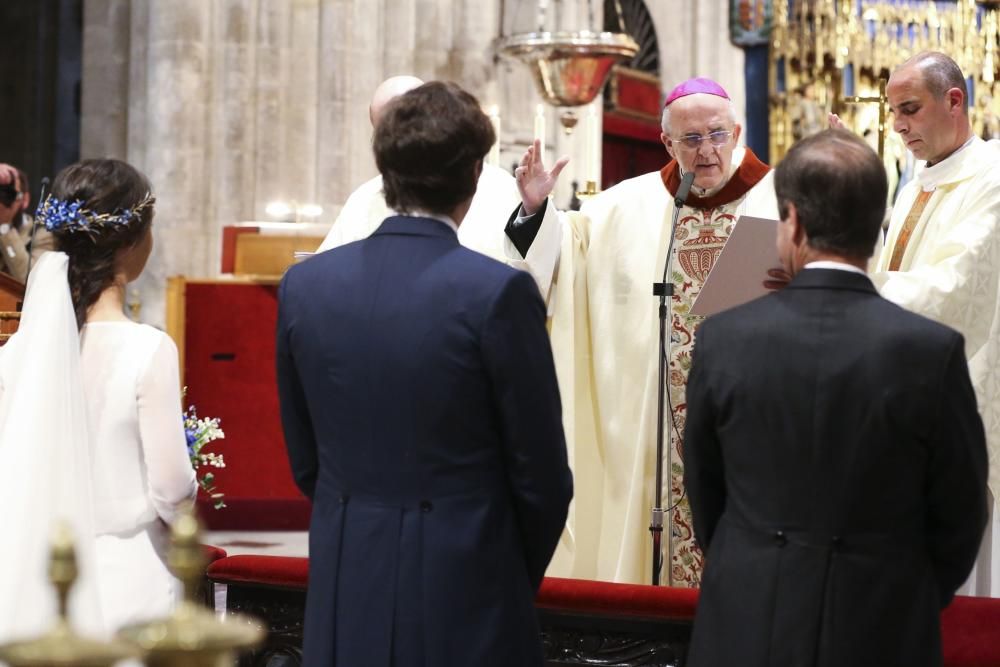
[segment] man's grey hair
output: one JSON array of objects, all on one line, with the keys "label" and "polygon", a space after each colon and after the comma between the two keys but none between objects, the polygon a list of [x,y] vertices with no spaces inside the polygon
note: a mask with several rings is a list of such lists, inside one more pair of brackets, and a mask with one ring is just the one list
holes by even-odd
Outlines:
[{"label": "man's grey hair", "polygon": [[965,77],[956,62],[942,52],[926,51],[918,54],[905,61],[897,70],[909,67],[917,67],[928,90],[936,99],[941,99],[950,88],[959,88],[963,93],[963,110],[967,116],[969,105],[969,97]]},{"label": "man's grey hair", "polygon": [[[661,129],[665,135],[670,136],[670,106],[668,106],[663,109],[661,120]],[[727,100],[727,113],[731,122],[735,125],[737,121],[737,118],[735,108],[731,99]]]}]

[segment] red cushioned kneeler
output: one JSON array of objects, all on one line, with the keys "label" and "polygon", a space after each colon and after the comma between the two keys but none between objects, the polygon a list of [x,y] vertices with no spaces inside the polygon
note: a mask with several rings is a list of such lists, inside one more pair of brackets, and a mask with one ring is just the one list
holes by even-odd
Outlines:
[{"label": "red cushioned kneeler", "polygon": [[281,428],[275,376],[274,339],[277,311],[276,286],[273,281],[262,283],[247,281],[188,281],[184,286],[184,331],[183,382],[188,388],[187,403],[195,405],[200,416],[220,417],[226,438],[210,444],[210,449],[224,455],[227,468],[215,470],[218,489],[224,493],[227,508],[215,511],[205,497],[199,499],[200,513],[208,528],[216,530],[301,530],[308,528],[309,504],[294,484],[287,460]]},{"label": "red cushioned kneeler", "polygon": [[[689,625],[694,619],[698,598],[698,589],[660,587],[547,577],[543,581],[535,602],[539,611],[595,619],[611,625],[618,619],[652,619]],[[958,597],[940,616],[945,667],[1000,667],[1000,599]],[[308,558],[262,556],[233,556],[212,562],[206,574],[209,581],[243,588],[252,597],[257,594],[252,591],[266,589],[306,590],[308,577]]]}]

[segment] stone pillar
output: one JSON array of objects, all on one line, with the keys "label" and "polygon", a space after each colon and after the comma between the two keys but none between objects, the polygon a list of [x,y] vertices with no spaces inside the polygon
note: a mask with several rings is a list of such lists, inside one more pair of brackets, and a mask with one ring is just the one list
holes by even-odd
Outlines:
[{"label": "stone pillar", "polygon": [[210,136],[214,138],[209,180],[208,210],[214,213],[212,246],[220,247],[218,238],[224,224],[254,219],[256,147],[255,135],[256,125],[255,105],[257,0],[222,0],[213,19],[213,83],[210,87]]},{"label": "stone pillar", "polygon": [[321,0],[319,19],[319,71],[317,101],[318,107],[316,141],[318,151],[315,157],[317,166],[318,199],[330,214],[324,216],[332,221],[338,208],[348,197],[353,187],[345,176],[349,171],[349,124],[345,121],[352,105],[357,101],[349,98],[349,83],[351,64],[349,43],[353,0]]},{"label": "stone pillar", "polygon": [[290,39],[290,63],[286,103],[285,178],[288,195],[302,202],[317,203],[316,153],[324,148],[317,144],[318,88],[318,73],[321,67],[317,57],[317,48],[319,41],[319,0],[292,0]]},{"label": "stone pillar", "polygon": [[130,26],[130,0],[88,0],[84,6],[83,49],[83,84],[81,88],[81,158],[110,157],[124,158],[127,153],[128,123],[128,98]]},{"label": "stone pillar", "polygon": [[[207,130],[210,71],[208,40],[213,4],[199,0],[175,0],[171,2],[134,2],[132,51],[133,81],[141,84],[130,89],[130,129],[128,159],[151,178],[157,197],[157,212],[154,226],[155,248],[143,276],[137,284],[142,302],[144,320],[156,325],[163,325],[165,283],[168,276],[178,274],[193,276],[209,275],[218,256],[218,248],[210,247],[205,203],[210,175],[204,154],[211,142]],[[145,54],[135,53],[144,48]]]},{"label": "stone pillar", "polygon": [[492,41],[498,35],[497,22],[497,14],[493,2],[483,2],[475,0],[464,0],[454,4],[454,28],[453,40],[449,53],[449,73],[453,79],[482,101],[487,90],[487,86],[496,75],[492,59]]},{"label": "stone pillar", "polygon": [[420,76],[416,73],[416,51],[418,27],[423,18],[418,16],[418,0],[391,0],[391,2],[386,2],[382,22],[383,28],[381,36],[383,47],[382,78],[399,75],[409,75]]},{"label": "stone pillar", "polygon": [[[353,0],[352,5],[350,44],[348,67],[348,102],[343,122],[347,122],[348,156],[346,173],[348,193],[363,182],[377,174],[371,147],[372,130],[368,112],[369,102],[376,87],[389,75],[384,69],[382,55],[385,51],[385,38],[383,18],[390,10],[394,16],[398,0]],[[405,21],[407,16],[400,16],[400,21]],[[412,24],[409,29],[412,33]]]},{"label": "stone pillar", "polygon": [[287,88],[291,72],[290,51],[291,7],[289,2],[263,2],[258,4],[255,51],[256,61],[255,96],[254,100],[256,125],[254,211],[256,219],[266,220],[264,210],[269,201],[296,198],[290,188],[287,167],[289,160],[286,151],[286,134],[289,129],[289,117],[287,113]]},{"label": "stone pillar", "polygon": [[416,0],[414,34],[414,74],[425,80],[441,79],[441,74],[447,66],[448,57],[447,50],[442,46],[450,41],[452,10],[449,0]]}]

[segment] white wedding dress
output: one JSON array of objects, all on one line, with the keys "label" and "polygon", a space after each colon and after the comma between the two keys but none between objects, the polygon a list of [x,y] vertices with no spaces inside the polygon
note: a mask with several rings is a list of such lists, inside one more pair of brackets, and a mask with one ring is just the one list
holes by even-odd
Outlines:
[{"label": "white wedding dress", "polygon": [[58,518],[69,521],[74,531],[81,574],[71,599],[71,617],[78,630],[105,636],[125,624],[167,615],[180,593],[164,562],[167,523],[196,493],[195,478],[187,454],[182,422],[176,345],[165,334],[151,327],[123,321],[89,323],[78,334],[66,279],[67,255],[52,252],[44,254],[31,272],[19,331],[0,351],[0,540],[0,640],[36,635],[52,626],[55,596],[45,578],[51,527]]}]

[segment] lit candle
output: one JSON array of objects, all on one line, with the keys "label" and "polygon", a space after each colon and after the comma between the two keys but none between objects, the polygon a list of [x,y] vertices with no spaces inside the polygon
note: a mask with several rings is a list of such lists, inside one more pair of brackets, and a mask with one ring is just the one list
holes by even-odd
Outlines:
[{"label": "lit candle", "polygon": [[490,121],[493,127],[496,138],[495,142],[491,148],[488,157],[487,163],[495,167],[499,167],[500,161],[500,144],[501,130],[499,110],[499,106],[494,104],[489,107],[488,114]]},{"label": "lit candle", "polygon": [[540,140],[540,149],[539,158],[542,163],[544,163],[545,146],[545,121],[544,104],[537,104],[534,126],[534,138]]}]

